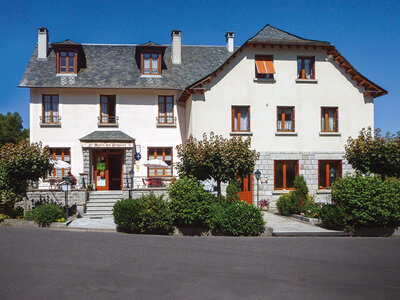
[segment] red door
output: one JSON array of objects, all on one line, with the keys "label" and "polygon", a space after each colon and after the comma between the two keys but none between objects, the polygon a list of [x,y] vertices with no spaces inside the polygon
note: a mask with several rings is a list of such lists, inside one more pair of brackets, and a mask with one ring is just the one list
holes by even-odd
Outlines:
[{"label": "red door", "polygon": [[95,157],[94,158],[95,162],[94,163],[94,175],[96,190],[109,190],[109,174],[108,157],[108,153],[96,153]]},{"label": "red door", "polygon": [[252,174],[249,174],[249,175],[241,180],[242,184],[241,185],[241,191],[238,193],[241,200],[246,202],[250,204],[253,204],[253,196],[252,189],[253,181]]}]

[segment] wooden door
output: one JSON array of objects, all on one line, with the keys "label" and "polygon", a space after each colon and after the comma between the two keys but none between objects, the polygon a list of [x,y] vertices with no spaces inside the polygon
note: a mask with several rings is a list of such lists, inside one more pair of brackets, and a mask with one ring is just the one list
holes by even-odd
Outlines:
[{"label": "wooden door", "polygon": [[253,194],[252,189],[253,181],[252,174],[249,174],[249,175],[241,180],[241,191],[238,193],[241,200],[246,202],[250,204],[253,204]]},{"label": "wooden door", "polygon": [[108,162],[109,158],[107,153],[96,153],[95,157],[94,168],[94,175],[96,190],[109,190],[109,167]]}]

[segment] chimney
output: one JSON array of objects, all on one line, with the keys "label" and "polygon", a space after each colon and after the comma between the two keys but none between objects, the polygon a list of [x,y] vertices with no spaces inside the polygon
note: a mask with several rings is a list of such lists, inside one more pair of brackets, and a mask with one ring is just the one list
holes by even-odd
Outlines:
[{"label": "chimney", "polygon": [[227,32],[225,36],[226,40],[226,47],[229,53],[230,52],[234,52],[234,32]]},{"label": "chimney", "polygon": [[47,60],[48,48],[48,29],[43,27],[39,28],[38,29],[38,60]]},{"label": "chimney", "polygon": [[175,64],[181,64],[181,31],[179,30],[172,30],[171,37],[171,53],[172,63]]}]

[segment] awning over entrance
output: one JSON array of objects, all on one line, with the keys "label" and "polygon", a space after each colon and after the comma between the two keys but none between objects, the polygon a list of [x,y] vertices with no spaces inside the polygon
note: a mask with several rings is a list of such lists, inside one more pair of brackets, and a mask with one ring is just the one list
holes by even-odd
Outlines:
[{"label": "awning over entrance", "polygon": [[135,139],[121,131],[116,130],[112,131],[95,131],[85,136],[80,139],[83,148],[132,148],[134,144]]}]

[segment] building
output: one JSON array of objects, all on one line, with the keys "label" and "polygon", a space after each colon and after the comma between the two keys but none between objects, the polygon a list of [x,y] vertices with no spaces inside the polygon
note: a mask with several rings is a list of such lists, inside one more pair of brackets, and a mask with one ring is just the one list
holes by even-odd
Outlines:
[{"label": "building", "polygon": [[[269,199],[274,204],[280,194],[292,188],[295,174],[304,174],[311,193],[317,201],[326,201],[332,179],[350,171],[351,167],[343,159],[344,145],[349,136],[355,137],[361,128],[374,125],[374,99],[388,92],[360,74],[331,43],[305,39],[267,25],[240,47],[234,47],[234,32],[228,32],[225,37],[226,46],[195,46],[181,45],[181,30],[172,30],[170,45],[160,45],[150,41],[140,45],[112,45],[75,43],[69,40],[49,44],[49,31],[45,28],[38,28],[38,44],[33,53],[19,86],[30,88],[30,137],[32,142],[40,141],[50,147],[54,157],[71,163],[73,174],[79,175],[79,182],[93,183],[95,190],[120,190],[129,187],[131,169],[135,172],[135,187],[157,185],[154,178],[166,178],[178,175],[172,164],[177,160],[175,146],[182,143],[191,134],[197,138],[212,131],[225,137],[238,135],[252,138],[252,145],[261,155],[256,167],[262,172],[259,191],[260,198]],[[255,204],[256,184],[252,174],[243,180],[242,198]],[[143,167],[142,162],[152,158],[163,159],[171,167],[164,169]],[[61,178],[67,170],[55,169],[52,175]],[[40,185],[46,187],[46,181]]]}]

